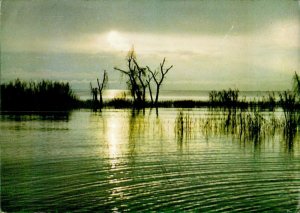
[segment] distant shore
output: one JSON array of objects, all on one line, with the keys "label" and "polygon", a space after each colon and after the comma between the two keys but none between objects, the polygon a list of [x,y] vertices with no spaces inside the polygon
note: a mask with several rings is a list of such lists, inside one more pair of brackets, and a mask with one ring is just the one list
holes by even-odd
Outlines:
[{"label": "distant shore", "polygon": [[[184,100],[199,101],[205,101],[205,102],[209,101],[209,94],[212,90],[180,90],[166,89],[162,89],[160,96],[160,101],[180,101]],[[116,99],[124,98],[130,100],[130,91],[125,89],[106,89],[103,93],[103,100],[107,102],[111,101],[112,99]],[[268,91],[270,90],[262,91],[246,91],[240,90],[239,95],[240,99],[245,99],[248,101],[259,100],[263,98],[263,97],[267,97],[269,93],[274,92],[278,94],[284,91]],[[74,92],[80,100],[85,101],[92,99],[91,98],[90,90],[74,89]],[[148,101],[151,97],[147,97]]]},{"label": "distant shore", "polygon": [[[224,103],[213,103],[209,101],[185,100],[168,100],[164,101],[159,101],[157,107],[158,108],[218,108],[223,109],[227,108],[236,109],[255,109],[272,111],[277,108],[281,107],[280,100],[273,103],[262,101],[239,101],[232,105],[228,105]],[[0,111],[4,112],[13,111],[17,112],[20,111],[35,112],[33,111],[39,112],[43,112],[67,111],[77,109],[85,109],[98,110],[98,108],[94,106],[94,103],[90,100],[83,101],[81,100],[76,100],[73,105],[67,108],[58,106],[54,108],[47,107],[45,108],[38,108],[38,106],[34,106],[30,107],[31,106],[26,105],[26,107],[19,106],[19,108],[3,108],[2,106]],[[127,99],[113,99],[104,102],[103,109],[108,108],[122,109],[131,108],[138,109],[142,107],[136,107],[132,101]],[[146,102],[143,108],[156,108],[150,102]],[[298,103],[294,106],[298,110],[300,110],[300,103]]]},{"label": "distant shore", "polygon": [[[196,97],[192,100],[188,97],[185,99],[175,100],[177,99],[165,100],[160,100],[155,104],[146,99],[144,102],[135,102],[126,94],[120,97],[104,100],[103,104],[101,107],[99,100],[81,100],[74,92],[68,83],[57,82],[46,80],[39,82],[28,82],[17,79],[15,81],[1,85],[1,106],[0,111],[67,111],[75,109],[90,109],[96,111],[102,108],[131,108],[135,109],[150,108],[204,108],[202,107],[229,109],[251,109],[255,108],[261,110],[273,110],[279,107],[284,107],[288,110],[299,111],[300,107],[300,102],[296,94],[289,91],[283,92],[264,92],[264,96],[257,98],[241,96],[239,90],[230,90],[232,89],[217,91],[202,91],[201,96],[197,101]],[[206,100],[203,100],[204,92],[207,96]],[[184,95],[185,91],[179,94]]]},{"label": "distant shore", "polygon": [[[280,102],[278,101],[274,103],[267,102],[263,101],[239,101],[233,105],[228,104],[224,103],[214,103],[209,101],[195,100],[167,100],[163,101],[159,101],[157,107],[160,108],[205,108],[207,107],[214,108],[256,108],[269,110],[273,110],[275,108],[280,107]],[[126,99],[112,99],[104,102],[104,108],[134,108],[134,104],[133,101]],[[93,105],[92,100],[85,101],[79,101],[78,108],[92,109]],[[150,102],[146,102],[143,108],[155,108]],[[300,104],[297,104],[297,108],[300,108]]]}]

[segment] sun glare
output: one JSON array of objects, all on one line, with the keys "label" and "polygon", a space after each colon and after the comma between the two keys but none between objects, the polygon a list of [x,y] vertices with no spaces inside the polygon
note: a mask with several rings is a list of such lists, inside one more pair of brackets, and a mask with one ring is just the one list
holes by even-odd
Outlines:
[{"label": "sun glare", "polygon": [[126,51],[130,48],[130,45],[128,39],[123,35],[117,31],[116,31],[113,30],[108,33],[106,38],[107,40],[107,41],[111,47],[117,50]]}]

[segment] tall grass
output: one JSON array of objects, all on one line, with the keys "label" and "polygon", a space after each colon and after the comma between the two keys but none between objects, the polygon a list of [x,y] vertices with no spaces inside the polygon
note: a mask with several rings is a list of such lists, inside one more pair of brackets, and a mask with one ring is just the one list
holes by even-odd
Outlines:
[{"label": "tall grass", "polygon": [[264,138],[274,136],[276,132],[282,132],[282,135],[290,142],[294,140],[295,133],[299,130],[296,128],[291,128],[287,126],[291,124],[286,124],[286,119],[280,116],[280,112],[269,111],[269,112],[262,111],[258,108],[254,109],[222,110],[213,108],[209,110],[207,115],[203,116],[192,116],[189,112],[179,111],[175,120],[175,133],[178,140],[181,141],[189,139],[201,133],[208,138],[210,134],[217,135],[230,135],[242,141],[252,141],[257,144]]},{"label": "tall grass", "polygon": [[285,121],[285,133],[288,134],[294,134],[297,130],[298,126],[300,122],[300,114],[297,105],[296,98],[296,94],[289,91],[284,91],[286,92],[280,93],[280,104],[283,110]]},{"label": "tall grass", "polygon": [[299,75],[295,72],[293,79],[294,83],[293,81],[294,85],[293,84],[294,88],[294,92],[296,95],[297,96],[298,96],[300,102],[300,79]]},{"label": "tall grass", "polygon": [[220,117],[221,123],[220,121],[219,128],[220,128],[222,132],[230,133],[231,134],[236,135],[241,139],[253,140],[258,141],[264,130],[266,122],[262,115],[261,116],[261,112],[255,109],[250,109],[252,110],[242,110],[236,111],[238,110],[230,111],[224,111],[223,113]]},{"label": "tall grass", "polygon": [[233,107],[237,105],[238,101],[239,94],[239,90],[235,89],[237,90],[228,89],[230,90],[215,91],[211,91],[209,94],[209,99],[212,105],[222,106],[227,107]]},{"label": "tall grass", "polygon": [[191,137],[193,126],[194,128],[194,122],[190,116],[189,114],[184,113],[181,111],[179,112],[178,112],[175,123],[175,134],[179,142],[182,143],[184,138],[187,139],[188,139]]},{"label": "tall grass", "polygon": [[269,92],[267,97],[263,97],[261,102],[260,100],[257,105],[258,106],[263,110],[268,109],[266,110],[274,111],[275,109],[278,105],[276,99],[276,97],[275,92]]},{"label": "tall grass", "polygon": [[40,82],[33,82],[35,81],[26,82],[18,79],[14,81],[6,84],[1,84],[1,110],[10,111],[57,111],[68,110],[74,108],[78,105],[78,100],[71,89],[69,83],[56,82],[44,80]]}]

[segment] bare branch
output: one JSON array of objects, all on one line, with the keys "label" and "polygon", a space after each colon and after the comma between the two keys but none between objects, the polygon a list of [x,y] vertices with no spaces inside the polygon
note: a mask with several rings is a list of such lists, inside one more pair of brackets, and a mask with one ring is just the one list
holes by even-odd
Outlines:
[{"label": "bare branch", "polygon": [[140,69],[140,68],[136,60],[134,58],[133,61],[136,66],[139,71]]},{"label": "bare branch", "polygon": [[99,79],[97,77],[97,82],[99,90],[100,91],[102,91],[102,88],[99,82]]},{"label": "bare branch", "polygon": [[103,80],[102,84],[105,84],[106,85],[108,81],[108,75],[106,70],[104,70],[103,76]]},{"label": "bare branch", "polygon": [[162,63],[160,65],[161,69],[161,71],[163,67],[165,62],[165,58],[164,58]]},{"label": "bare branch", "polygon": [[153,72],[148,66],[146,66],[148,70],[151,74],[153,78],[157,85],[158,83],[158,82],[156,78],[156,77],[158,73],[157,71]]},{"label": "bare branch", "polygon": [[116,67],[114,67],[114,69],[123,73],[127,75],[129,75],[131,74],[127,71],[120,69]]},{"label": "bare branch", "polygon": [[153,76],[151,75],[147,75],[147,77],[146,81],[149,86],[150,84],[150,83],[153,78]]},{"label": "bare branch", "polygon": [[167,69],[166,70],[164,74],[164,75],[168,73],[168,71],[174,66],[172,65]]}]

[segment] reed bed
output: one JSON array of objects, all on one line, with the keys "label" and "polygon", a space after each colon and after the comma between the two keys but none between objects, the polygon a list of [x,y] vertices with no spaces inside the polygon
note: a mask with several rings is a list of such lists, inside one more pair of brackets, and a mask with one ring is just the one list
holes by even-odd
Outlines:
[{"label": "reed bed", "polygon": [[198,134],[207,135],[231,135],[242,140],[253,141],[258,142],[266,136],[274,136],[276,131],[282,132],[286,138],[293,138],[299,130],[299,113],[295,112],[292,116],[280,116],[274,112],[263,112],[258,109],[243,110],[239,109],[223,110],[211,109],[207,115],[203,116],[195,116],[190,112],[183,112],[182,110],[178,112],[175,122],[175,133],[177,138],[190,138]]},{"label": "reed bed", "polygon": [[44,80],[40,82],[33,82],[35,81],[26,82],[18,79],[14,81],[6,84],[1,84],[1,110],[18,111],[58,111],[69,110],[78,107],[78,100],[68,83],[49,81]]}]

